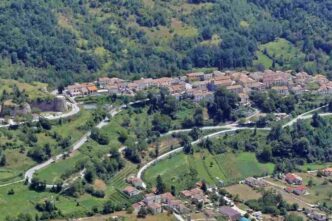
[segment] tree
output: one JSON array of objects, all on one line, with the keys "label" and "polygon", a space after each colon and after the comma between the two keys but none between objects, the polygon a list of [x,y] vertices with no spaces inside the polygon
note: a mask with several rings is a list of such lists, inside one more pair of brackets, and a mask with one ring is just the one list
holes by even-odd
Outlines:
[{"label": "tree", "polygon": [[147,215],[148,214],[146,208],[145,207],[141,207],[139,211],[138,212],[137,217],[139,218],[143,218],[144,219]]},{"label": "tree", "polygon": [[6,156],[4,152],[0,150],[0,166],[5,166],[7,161],[6,158]]},{"label": "tree", "polygon": [[7,194],[10,195],[14,195],[15,193],[14,189],[10,189]]},{"label": "tree", "polygon": [[173,184],[171,187],[171,194],[174,196],[176,196],[176,188]]},{"label": "tree", "polygon": [[202,185],[201,188],[204,193],[208,192],[207,191],[207,186],[205,181],[202,181]]},{"label": "tree", "polygon": [[109,143],[109,139],[107,135],[102,133],[100,129],[94,128],[91,130],[91,134],[90,137],[94,140],[101,145],[107,145]]},{"label": "tree", "polygon": [[318,128],[316,127],[321,127],[325,125],[326,123],[324,119],[320,116],[319,115],[317,112],[315,112],[312,117],[312,122],[311,124],[312,126]]},{"label": "tree", "polygon": [[58,93],[58,94],[62,94],[65,88],[62,84],[60,85],[59,85],[57,89]]},{"label": "tree", "polygon": [[44,191],[46,188],[46,182],[44,181],[40,181],[39,178],[35,177],[33,177],[29,186],[29,188],[38,192]]},{"label": "tree", "polygon": [[113,212],[114,212],[114,206],[111,201],[106,202],[103,206],[103,208],[102,213],[105,214],[109,214]]},{"label": "tree", "polygon": [[158,175],[156,179],[156,184],[157,192],[158,194],[162,194],[166,192],[166,188],[165,184],[164,184],[162,179],[160,175]]},{"label": "tree", "polygon": [[171,126],[171,118],[163,114],[160,114],[158,113],[154,115],[152,122],[153,127],[152,129],[161,133],[165,133],[168,132]]},{"label": "tree", "polygon": [[39,120],[39,123],[43,129],[47,130],[51,130],[52,126],[49,120],[45,118],[41,117]]},{"label": "tree", "polygon": [[332,112],[332,99],[330,102],[329,100],[328,107],[329,112]]},{"label": "tree", "polygon": [[204,125],[203,109],[199,107],[197,108],[196,109],[193,117],[195,126],[200,127]]},{"label": "tree", "polygon": [[283,133],[284,132],[281,124],[277,124],[273,126],[268,136],[268,139],[271,140],[278,140],[280,138]]},{"label": "tree", "polygon": [[193,148],[190,142],[186,142],[183,147],[183,152],[186,154],[192,154],[193,152]]},{"label": "tree", "polygon": [[95,178],[95,173],[90,169],[89,169],[85,172],[84,177],[84,179],[89,183],[93,183],[93,182]]},{"label": "tree", "polygon": [[202,132],[199,128],[195,127],[189,132],[189,134],[192,138],[193,140],[197,140],[202,133]]},{"label": "tree", "polygon": [[233,120],[235,119],[232,113],[233,110],[238,107],[240,99],[236,94],[232,93],[225,88],[223,87],[224,88],[219,88],[214,94],[214,99],[211,103],[210,101],[207,106],[208,110],[208,114],[209,114],[211,118],[213,118],[216,123],[228,121],[226,120]]}]

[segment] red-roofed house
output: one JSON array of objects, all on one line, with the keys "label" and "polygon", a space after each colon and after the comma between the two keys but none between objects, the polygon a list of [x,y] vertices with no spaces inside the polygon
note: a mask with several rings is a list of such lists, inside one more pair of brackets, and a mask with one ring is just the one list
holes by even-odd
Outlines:
[{"label": "red-roofed house", "polygon": [[167,204],[171,201],[175,199],[175,197],[170,193],[168,192],[160,195],[161,197],[161,199],[162,203],[166,203]]},{"label": "red-roofed house", "polygon": [[327,169],[323,169],[322,172],[324,176],[332,176],[332,168],[325,168]]},{"label": "red-roofed house", "polygon": [[180,194],[182,197],[188,198],[192,196],[192,195],[191,191],[187,190],[183,190],[185,191],[181,191]]},{"label": "red-roofed house", "polygon": [[129,186],[127,187],[122,191],[130,197],[135,196],[141,193],[140,192],[140,191],[135,188],[136,187]]},{"label": "red-roofed house", "polygon": [[289,183],[290,184],[301,185],[303,181],[301,177],[295,174],[291,173],[287,173],[285,177],[285,181]]},{"label": "red-roofed house", "polygon": [[298,186],[296,187],[289,187],[285,188],[285,191],[289,193],[293,193],[297,195],[303,195],[307,193],[307,188],[304,186]]},{"label": "red-roofed house", "polygon": [[132,205],[134,209],[134,213],[138,213],[138,212],[141,208],[145,206],[145,204],[141,201]]},{"label": "red-roofed house", "polygon": [[131,184],[135,187],[138,188],[144,188],[144,182],[142,181],[143,180],[137,177],[129,177],[127,180],[127,182]]}]

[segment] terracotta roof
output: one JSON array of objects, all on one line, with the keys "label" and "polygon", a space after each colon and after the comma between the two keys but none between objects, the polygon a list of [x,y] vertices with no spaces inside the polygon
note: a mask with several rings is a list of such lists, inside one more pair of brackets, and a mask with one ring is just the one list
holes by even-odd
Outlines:
[{"label": "terracotta roof", "polygon": [[175,198],[171,193],[167,192],[168,193],[161,194],[161,197],[168,200],[173,200]]},{"label": "terracotta roof", "polygon": [[136,191],[137,191],[137,189],[131,186],[128,186],[122,191],[130,193]]},{"label": "terracotta roof", "polygon": [[94,85],[90,85],[92,86],[89,86],[86,88],[90,91],[97,91],[98,90],[96,86]]},{"label": "terracotta roof", "polygon": [[325,169],[321,170],[324,172],[332,172],[332,168],[327,168]]}]

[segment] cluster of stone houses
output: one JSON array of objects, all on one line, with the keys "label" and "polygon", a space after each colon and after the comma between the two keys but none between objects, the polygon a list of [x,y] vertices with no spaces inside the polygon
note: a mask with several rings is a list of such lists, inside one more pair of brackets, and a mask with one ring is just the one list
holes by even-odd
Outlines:
[{"label": "cluster of stone houses", "polygon": [[145,195],[143,200],[137,203],[133,204],[134,212],[137,213],[143,207],[148,208],[152,213],[153,214],[157,214],[161,213],[164,209],[169,210],[171,210],[182,214],[189,213],[189,209],[183,205],[181,201],[176,199],[171,193],[168,192],[163,194],[157,195],[153,193],[147,194]]},{"label": "cluster of stone houses", "polygon": [[202,190],[198,188],[193,188],[195,189],[181,191],[180,194],[180,196],[191,201],[191,203],[196,204],[201,203],[205,204],[203,203],[207,202],[207,198]]},{"label": "cluster of stone houses", "polygon": [[70,96],[82,96],[100,92],[107,92],[111,94],[122,94],[133,95],[138,92],[146,89],[150,87],[164,87],[168,88],[171,94],[177,98],[185,95],[192,97],[194,101],[198,102],[204,99],[211,99],[215,90],[220,87],[225,87],[229,90],[239,95],[242,103],[247,103],[249,98],[249,93],[253,90],[271,89],[282,95],[286,95],[292,92],[298,94],[303,93],[312,89],[310,85],[314,84],[319,88],[313,92],[324,95],[332,94],[332,82],[322,75],[318,75],[312,76],[304,72],[293,74],[289,71],[275,71],[267,70],[263,72],[229,71],[224,72],[216,71],[207,74],[202,72],[189,73],[184,76],[178,77],[164,77],[155,79],[149,78],[144,78],[132,81],[126,81],[122,79],[105,77],[99,78],[95,83],[86,83],[70,85],[65,89]]},{"label": "cluster of stone houses", "polygon": [[71,96],[73,97],[77,96],[81,96],[93,94],[98,92],[98,90],[95,84],[93,83],[83,83],[79,84],[69,85],[66,89],[67,93]]},{"label": "cluster of stone houses", "polygon": [[[143,200],[133,204],[134,212],[137,213],[143,207],[150,210],[152,214],[156,214],[161,213],[164,209],[179,213],[180,214],[186,214],[191,211],[184,205],[182,201],[175,198],[171,193],[168,192],[163,194],[157,194],[151,193],[145,194]],[[143,193],[141,190],[144,190],[144,182],[139,178],[132,176],[126,179],[126,182],[131,185],[124,188],[123,192],[129,196],[127,197],[133,197]]]}]

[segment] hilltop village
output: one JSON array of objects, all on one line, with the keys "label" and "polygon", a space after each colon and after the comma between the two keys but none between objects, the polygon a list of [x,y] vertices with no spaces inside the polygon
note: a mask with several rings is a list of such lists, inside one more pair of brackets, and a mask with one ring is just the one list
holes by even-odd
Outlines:
[{"label": "hilltop village", "polygon": [[323,95],[332,94],[332,81],[330,81],[323,75],[317,75],[313,76],[303,72],[297,73],[267,70],[263,72],[229,71],[224,72],[216,71],[209,73],[205,73],[201,72],[189,73],[184,76],[178,77],[164,77],[155,79],[149,78],[131,81],[126,81],[122,79],[103,77],[94,82],[70,85],[65,89],[70,96],[81,96],[102,93],[125,95],[133,95],[138,92],[151,87],[163,87],[168,88],[170,93],[178,99],[184,96],[190,97],[196,102],[203,100],[208,100],[213,97],[213,93],[217,88],[224,87],[230,91],[239,95],[242,104],[247,104],[249,101],[249,95],[251,91],[260,91],[270,89],[281,95],[287,95],[290,93],[301,94],[307,92],[311,92]]}]

